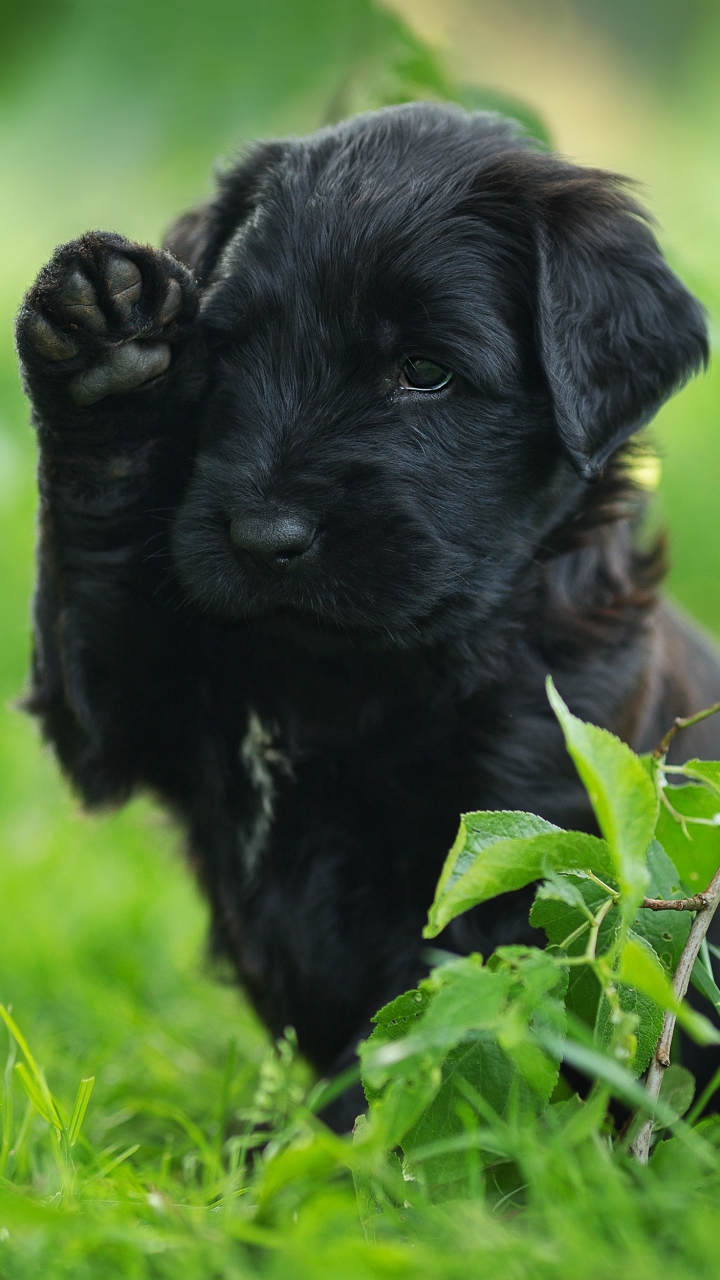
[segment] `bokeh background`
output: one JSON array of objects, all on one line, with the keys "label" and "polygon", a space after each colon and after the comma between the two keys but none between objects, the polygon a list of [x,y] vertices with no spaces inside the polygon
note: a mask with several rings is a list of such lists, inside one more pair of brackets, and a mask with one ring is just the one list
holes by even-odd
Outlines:
[{"label": "bokeh background", "polygon": [[[34,531],[34,444],[13,358],[12,321],[23,292],[57,244],[93,226],[156,242],[173,215],[210,191],[213,165],[253,137],[309,130],[360,109],[413,98],[446,97],[515,113],[574,160],[631,174],[658,221],[660,238],[673,266],[706,303],[716,340],[720,315],[720,5],[717,0],[394,0],[386,8],[363,0],[0,0],[0,702],[0,996],[30,1034],[60,1093],[86,1071],[96,1072],[106,1115],[127,1118],[129,1095],[192,1097],[201,1109],[210,1098],[228,1038],[235,1038],[250,1081],[265,1041],[237,992],[204,959],[205,912],[183,864],[180,837],[148,800],[137,800],[119,815],[82,816],[31,725],[11,704],[22,690],[27,662]],[[671,592],[710,630],[720,634],[720,373],[710,370],[664,408],[653,431],[663,460],[658,512],[671,531]]]}]

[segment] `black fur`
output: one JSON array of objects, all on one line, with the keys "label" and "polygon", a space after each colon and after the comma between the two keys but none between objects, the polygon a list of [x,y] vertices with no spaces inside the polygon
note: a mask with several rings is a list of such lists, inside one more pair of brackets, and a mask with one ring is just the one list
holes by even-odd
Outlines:
[{"label": "black fur", "polygon": [[[75,786],[90,806],[122,802],[139,786],[157,792],[186,825],[195,866],[212,906],[215,937],[272,1033],[294,1025],[303,1051],[322,1073],[348,1059],[372,1012],[423,972],[421,927],[461,810],[522,807],[570,827],[593,829],[593,818],[544,696],[548,670],[574,711],[647,748],[673,718],[720,696],[720,668],[710,650],[656,597],[660,553],[637,551],[633,530],[642,513],[621,446],[708,356],[702,309],[664,263],[646,220],[619,177],[578,168],[539,150],[498,117],[421,103],[364,116],[306,139],[264,144],[222,178],[217,199],[177,222],[161,254],[97,232],[63,248],[30,291],[19,320],[18,343],[40,438],[41,539],[34,683],[30,702]],[[525,893],[500,900],[455,922],[439,944],[457,951],[531,938]],[[173,354],[168,370],[147,384],[79,405],[76,392],[87,370],[165,342]],[[423,393],[398,386],[399,371],[408,356],[424,356],[456,373],[445,390]],[[117,310],[107,262],[125,254],[142,274],[142,295],[131,312]],[[90,281],[106,323],[92,328],[69,307],[68,272]],[[64,359],[38,338],[37,314],[74,345]],[[182,289],[182,307],[169,322],[160,312],[168,278]],[[706,727],[689,747],[701,754],[719,746]],[[273,560],[279,538],[290,552]]]}]

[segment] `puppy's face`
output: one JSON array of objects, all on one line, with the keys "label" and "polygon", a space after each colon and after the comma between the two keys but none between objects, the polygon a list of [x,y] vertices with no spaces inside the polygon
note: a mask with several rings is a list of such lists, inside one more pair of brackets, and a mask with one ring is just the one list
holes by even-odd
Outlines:
[{"label": "puppy's face", "polygon": [[[454,634],[501,611],[521,570],[551,527],[568,512],[584,485],[577,470],[588,469],[608,435],[597,445],[584,423],[582,447],[558,426],[560,388],[541,329],[542,290],[536,208],[530,186],[559,163],[516,142],[507,126],[441,108],[417,107],[382,112],[277,151],[245,197],[245,215],[218,255],[203,298],[202,317],[208,344],[209,374],[194,475],[175,522],[173,547],[176,567],[193,602],[204,611],[312,637],[344,637],[354,644],[412,646]],[[612,430],[628,434],[640,417],[634,403]]]}]

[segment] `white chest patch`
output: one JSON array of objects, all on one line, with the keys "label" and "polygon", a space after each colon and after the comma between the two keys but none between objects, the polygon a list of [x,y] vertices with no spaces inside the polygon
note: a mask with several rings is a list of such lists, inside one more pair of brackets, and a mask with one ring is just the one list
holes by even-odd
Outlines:
[{"label": "white chest patch", "polygon": [[248,718],[248,727],[240,747],[240,759],[256,796],[255,813],[249,821],[243,824],[239,834],[243,861],[247,872],[252,875],[259,863],[271,829],[275,814],[276,782],[278,775],[292,778],[293,772],[291,763],[287,756],[273,745],[278,731],[263,723],[255,711],[250,711]]}]

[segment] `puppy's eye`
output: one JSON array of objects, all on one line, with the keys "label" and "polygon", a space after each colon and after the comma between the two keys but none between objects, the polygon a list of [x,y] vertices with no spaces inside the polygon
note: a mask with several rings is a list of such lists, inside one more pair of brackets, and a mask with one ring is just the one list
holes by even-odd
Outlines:
[{"label": "puppy's eye", "polygon": [[446,386],[452,380],[453,372],[419,356],[406,359],[401,371],[399,381],[401,387],[423,391],[437,391]]}]

